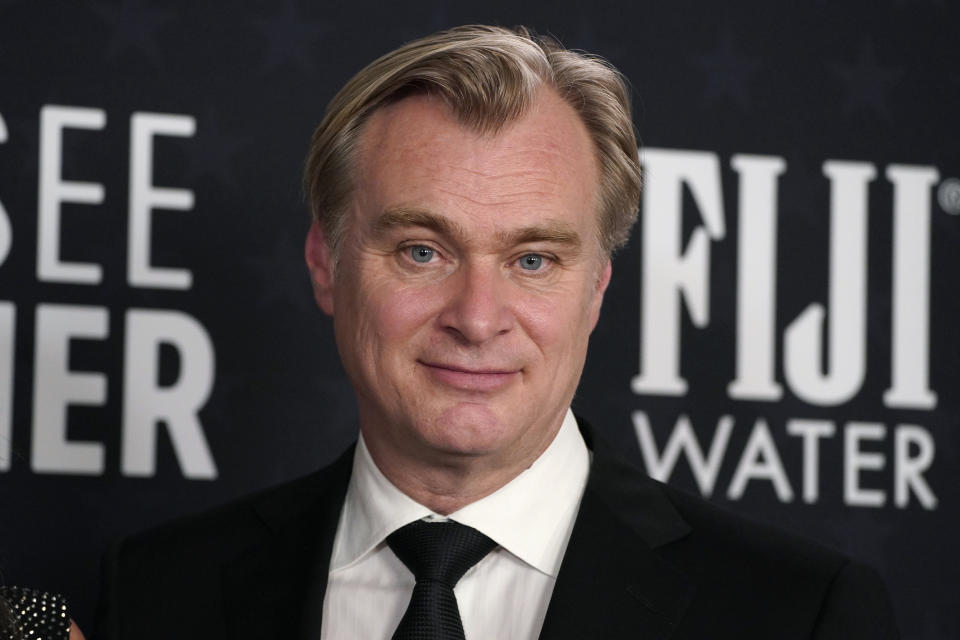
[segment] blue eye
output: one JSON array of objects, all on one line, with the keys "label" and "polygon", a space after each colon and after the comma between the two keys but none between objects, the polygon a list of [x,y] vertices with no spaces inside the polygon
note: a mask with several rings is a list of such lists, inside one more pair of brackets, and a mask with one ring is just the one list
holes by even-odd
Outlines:
[{"label": "blue eye", "polygon": [[435,253],[433,249],[429,247],[421,245],[417,245],[409,248],[409,254],[414,261],[420,263],[427,263],[431,261]]},{"label": "blue eye", "polygon": [[539,270],[543,264],[543,256],[536,254],[527,254],[520,258],[520,265],[522,269],[533,271]]}]

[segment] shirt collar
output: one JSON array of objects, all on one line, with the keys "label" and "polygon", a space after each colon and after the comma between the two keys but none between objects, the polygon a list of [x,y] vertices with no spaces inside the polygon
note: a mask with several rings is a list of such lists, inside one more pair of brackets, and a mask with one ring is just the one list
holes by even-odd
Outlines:
[{"label": "shirt collar", "polygon": [[[568,410],[560,429],[553,441],[534,463],[506,485],[492,494],[472,503],[449,515],[451,519],[479,530],[512,554],[544,573],[556,577],[576,515],[589,472],[589,454],[572,413]],[[426,517],[445,519],[401,492],[377,468],[361,436],[354,455],[353,468],[331,558],[331,571],[342,569],[363,559],[385,540],[388,535],[401,526]]]}]

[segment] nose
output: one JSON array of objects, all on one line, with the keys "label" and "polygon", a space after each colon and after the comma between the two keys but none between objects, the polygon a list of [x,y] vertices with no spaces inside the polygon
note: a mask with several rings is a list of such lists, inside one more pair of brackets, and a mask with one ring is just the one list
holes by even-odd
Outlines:
[{"label": "nose", "polygon": [[444,329],[453,334],[461,341],[474,344],[483,343],[499,335],[509,332],[513,325],[514,318],[510,308],[510,284],[495,265],[474,265],[465,266],[456,278],[451,278],[448,284],[450,288],[447,301],[439,317],[439,321]]}]

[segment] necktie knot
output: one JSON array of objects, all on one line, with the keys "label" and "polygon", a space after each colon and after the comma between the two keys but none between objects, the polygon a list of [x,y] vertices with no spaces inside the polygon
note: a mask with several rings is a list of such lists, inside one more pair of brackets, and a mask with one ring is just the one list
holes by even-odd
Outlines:
[{"label": "necktie knot", "polygon": [[495,542],[475,529],[452,521],[440,522],[417,521],[401,528],[387,537],[387,543],[396,555],[414,574],[416,581],[408,607],[393,636],[393,640],[464,640],[464,633],[457,603],[453,588],[463,575],[475,564],[497,546]]},{"label": "necktie knot", "polygon": [[469,569],[496,547],[496,543],[476,529],[453,521],[429,522],[420,520],[409,524],[392,533],[387,539],[388,544],[397,556],[411,571],[419,582],[429,580],[438,581],[452,588]]}]

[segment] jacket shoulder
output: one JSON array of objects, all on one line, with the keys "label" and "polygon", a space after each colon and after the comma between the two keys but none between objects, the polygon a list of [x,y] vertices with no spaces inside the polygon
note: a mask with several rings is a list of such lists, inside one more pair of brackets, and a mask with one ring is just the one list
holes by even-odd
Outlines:
[{"label": "jacket shoulder", "polygon": [[312,568],[314,558],[322,557],[324,545],[331,542],[351,471],[352,449],[344,453],[335,463],[317,472],[241,498],[214,509],[181,518],[128,537],[115,544],[104,560],[96,639],[112,640],[116,638],[225,637],[234,620],[243,615],[251,594],[280,601],[273,609],[294,607]]},{"label": "jacket shoulder", "polygon": [[691,528],[688,535],[658,549],[662,556],[692,578],[696,584],[695,608],[701,609],[703,620],[739,622],[744,630],[754,629],[783,638],[898,638],[891,606],[882,580],[874,570],[831,548],[774,526],[751,520],[686,492],[662,485],[662,490]]},{"label": "jacket shoulder", "polygon": [[788,571],[819,575],[826,579],[833,575],[850,560],[843,554],[826,546],[778,527],[748,518],[685,491],[661,484],[661,489],[691,528],[690,534],[680,542],[690,552],[701,548],[705,560],[707,556],[720,556],[726,558],[726,562],[736,562],[743,570],[755,565],[757,569],[774,568],[779,572]]},{"label": "jacket shoulder", "polygon": [[340,484],[344,490],[349,476],[349,465],[344,466],[344,457],[349,461],[349,456],[345,453],[340,460],[318,471],[242,497],[210,509],[181,517],[127,537],[118,544],[119,552],[122,558],[138,559],[142,554],[175,562],[177,558],[196,556],[222,555],[231,548],[241,548],[267,531],[282,527],[287,521],[301,517],[338,492]]},{"label": "jacket shoulder", "polygon": [[[620,565],[633,564],[661,567],[658,579],[681,585],[673,591],[684,595],[680,603],[658,603],[660,611],[674,610],[675,635],[671,638],[777,638],[783,640],[842,638],[897,638],[896,625],[882,581],[875,572],[839,552],[788,531],[741,516],[697,496],[656,481],[621,456],[581,422],[585,440],[594,452],[590,483],[581,506],[590,504],[592,517],[603,519],[609,532],[618,526]],[[648,582],[647,599],[655,603],[662,585],[650,583],[643,571],[635,579]],[[594,525],[594,540],[609,537]]]}]

